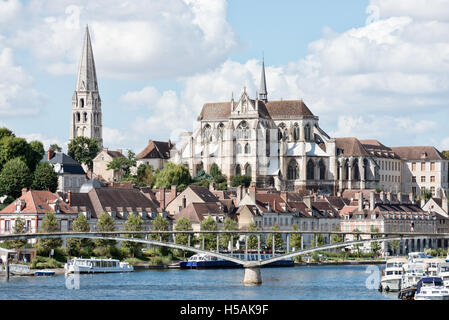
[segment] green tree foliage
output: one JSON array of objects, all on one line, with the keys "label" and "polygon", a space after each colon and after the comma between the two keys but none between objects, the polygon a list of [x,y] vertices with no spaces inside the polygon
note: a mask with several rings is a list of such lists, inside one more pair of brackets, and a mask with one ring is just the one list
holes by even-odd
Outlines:
[{"label": "green tree foliage", "polygon": [[394,240],[389,243],[391,248],[392,248],[394,254],[397,255],[398,255],[400,245],[400,241],[398,240]]},{"label": "green tree foliage", "polygon": [[35,190],[49,190],[52,192],[56,192],[58,185],[58,176],[51,165],[47,162],[40,162],[37,166],[34,172],[33,176],[33,180],[31,188]]},{"label": "green tree foliage", "polygon": [[[67,244],[70,253],[76,256],[80,255],[84,251],[88,253],[92,252],[93,248],[93,243],[91,239],[73,238],[67,239]],[[90,227],[88,223],[87,219],[83,214],[79,214],[77,218],[73,221],[72,228],[74,232],[90,232]]]},{"label": "green tree foliage", "polygon": [[51,144],[50,147],[50,149],[56,152],[62,152],[62,149],[59,145],[55,144]]},{"label": "green tree foliage", "polygon": [[152,188],[154,186],[155,178],[155,174],[152,166],[147,164],[142,164],[138,167],[137,171],[136,184],[140,187],[148,187]]},{"label": "green tree foliage", "polygon": [[[339,234],[332,234],[331,238],[331,242],[332,244],[336,243],[340,243],[343,242],[343,236]],[[341,231],[341,229],[339,225],[336,225],[333,229],[333,231]]]},{"label": "green tree foliage", "polygon": [[184,188],[190,183],[191,179],[190,175],[189,170],[186,166],[180,164],[178,165],[171,162],[167,162],[164,167],[156,176],[155,186],[159,188],[169,188],[173,185],[176,185],[180,191]]},{"label": "green tree foliage", "polygon": [[15,158],[17,159],[9,160],[4,166],[0,173],[0,195],[6,195],[10,196],[15,199],[19,197],[21,193],[22,188],[26,187],[30,187],[32,180],[32,176],[30,171],[28,167],[24,161],[19,158]]},{"label": "green tree foliage", "polygon": [[[60,231],[59,226],[59,222],[56,217],[57,216],[53,213],[46,213],[44,219],[43,218],[41,229],[38,231],[41,233],[49,233],[58,232]],[[51,249],[55,249],[60,247],[62,244],[62,239],[56,239],[58,238],[54,239],[39,239],[38,244],[43,250],[49,253]]]},{"label": "green tree foliage", "polygon": [[245,187],[249,187],[251,182],[251,177],[247,175],[236,175],[232,178],[231,183],[231,184],[233,187],[237,187],[241,185]]},{"label": "green tree foliage", "polygon": [[[157,231],[168,231],[169,229],[169,225],[168,221],[164,218],[162,216],[158,215],[154,220],[152,224],[152,230]],[[159,241],[161,240],[165,242],[169,240],[169,236],[170,235],[161,233],[159,234],[154,234],[150,235],[150,239],[155,241]],[[159,251],[162,256],[166,256],[170,253],[170,249],[166,247],[160,246]]]},{"label": "green tree foliage", "polygon": [[[446,151],[442,151],[443,155],[448,159],[449,159],[449,150],[444,150]],[[0,136],[1,138],[1,133]]]},{"label": "green tree foliage", "polygon": [[[5,241],[5,243],[8,249],[16,249],[24,247],[27,243],[27,239],[23,239],[21,240],[11,240]],[[15,220],[15,224],[13,229],[13,233],[16,234],[21,234],[26,233],[26,229],[25,222],[23,219],[19,218]]]},{"label": "green tree foliage", "polygon": [[[217,245],[216,236],[215,234],[201,234],[200,241],[201,241],[200,248],[202,245],[203,237],[204,239],[204,246],[205,250],[215,250]],[[214,231],[218,230],[218,226],[216,221],[210,216],[207,217],[207,218],[200,222],[200,229],[203,231]]]},{"label": "green tree foliage", "polygon": [[[177,231],[193,231],[192,224],[187,218],[183,217],[176,222],[175,229]],[[187,246],[189,243],[189,235],[188,233],[182,234],[184,233],[178,233],[176,236],[176,243],[179,244]],[[193,234],[191,234],[190,239],[190,245],[194,247],[195,241],[195,239]]]},{"label": "green tree foliage", "polygon": [[98,141],[97,139],[93,139],[86,137],[79,136],[74,139],[70,141],[68,148],[68,155],[80,163],[86,164],[91,171],[93,167],[93,160],[96,156],[100,150],[99,151]]},{"label": "green tree foliage", "polygon": [[[290,247],[295,249],[295,251],[300,250],[301,248],[301,235],[299,234],[292,234],[290,237]],[[293,224],[292,226],[292,230],[294,231],[298,231],[299,229],[298,225],[297,224]]]},{"label": "green tree foliage", "polygon": [[1,127],[3,128],[0,128],[0,140],[4,138],[5,137],[15,137],[14,133],[10,130],[5,127]]},{"label": "green tree foliage", "polygon": [[[352,231],[356,234],[354,234],[354,240],[360,239],[360,230],[356,228]],[[363,245],[361,244],[356,244],[352,246],[355,247],[357,251],[357,256],[360,257],[360,250]]]},{"label": "green tree foliage", "polygon": [[432,197],[432,191],[428,189],[425,188],[422,192],[421,195],[421,197],[423,200],[424,198],[426,202],[430,200]]},{"label": "green tree foliage", "polygon": [[[248,249],[257,249],[258,247],[258,240],[257,235],[249,235],[248,238]],[[248,231],[259,231],[259,228],[253,223],[255,222],[251,222],[248,228]]]},{"label": "green tree foliage", "polygon": [[[325,244],[325,240],[323,235],[321,234],[318,234],[314,235],[314,236],[312,240],[312,245],[313,247],[318,246],[316,247],[323,246]],[[315,242],[315,238],[316,240],[316,245]]]},{"label": "green tree foliage", "polygon": [[[141,231],[142,229],[143,222],[140,216],[132,214],[129,214],[126,222],[123,230],[128,231]],[[124,241],[123,246],[130,251],[132,257],[139,256],[144,245],[143,243],[132,242],[128,241]],[[132,236],[133,238],[143,238],[143,234],[135,234],[133,235]],[[132,235],[124,235],[127,237],[132,237],[130,236]]]},{"label": "green tree foliage", "polygon": [[116,173],[120,173],[120,175],[126,179],[130,177],[131,168],[136,166],[136,162],[135,153],[130,150],[128,150],[128,156],[126,157],[119,157],[115,158],[110,162],[108,163],[107,168],[109,170],[113,170],[115,174]]},{"label": "green tree foliage", "polygon": [[30,149],[28,157],[28,166],[32,172],[33,171],[34,171],[36,167],[40,162],[44,156],[45,152],[42,142],[38,141],[32,141],[29,143]]},{"label": "green tree foliage", "polygon": [[[283,241],[282,236],[280,233],[274,233],[275,249],[279,250],[280,249],[281,249],[283,245]],[[266,243],[268,247],[272,247],[273,241],[273,239],[272,234],[268,234],[266,239]],[[279,231],[280,229],[279,225],[276,223],[271,230],[274,231]]]},{"label": "green tree foliage", "polygon": [[213,178],[213,183],[214,181],[217,190],[227,190],[227,176],[223,174],[222,173],[217,164],[214,163],[211,167],[210,172],[211,177]]},{"label": "green tree foliage", "polygon": [[[233,240],[232,245],[234,248],[239,238],[238,233],[228,233],[226,234],[222,234],[220,238],[220,243],[222,247],[227,248],[228,248],[229,244],[231,242],[231,238]],[[234,220],[229,219],[231,218],[226,218],[223,223],[223,229],[227,231],[231,231],[238,230],[238,223]]]},{"label": "green tree foliage", "polygon": [[211,167],[210,170],[210,176],[213,178],[222,174],[220,169],[219,169],[218,165],[214,163]]},{"label": "green tree foliage", "polygon": [[[111,231],[115,231],[115,222],[114,218],[109,215],[109,214],[105,212],[100,215],[100,216],[97,222],[97,231],[104,232]],[[96,246],[101,247],[108,247],[112,248],[116,243],[117,242],[113,240],[95,239],[94,241]]]}]

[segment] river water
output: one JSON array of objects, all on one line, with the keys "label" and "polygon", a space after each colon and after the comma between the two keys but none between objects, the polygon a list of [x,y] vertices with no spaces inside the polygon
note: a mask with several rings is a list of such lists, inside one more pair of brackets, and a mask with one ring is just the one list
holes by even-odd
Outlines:
[{"label": "river water", "polygon": [[318,266],[304,266],[280,268],[265,268],[261,269],[263,282],[261,286],[247,287],[242,285],[244,269],[182,270],[177,269],[138,271],[132,273],[112,274],[96,274],[73,276],[67,278],[63,275],[57,275],[50,277],[12,277],[8,283],[4,278],[0,278],[0,300],[9,299],[72,299],[93,300],[125,299],[200,300],[204,299],[221,300],[308,300],[354,300],[358,299],[371,300],[397,299],[397,293],[386,294],[378,292],[376,288],[379,278],[380,267],[363,265]]}]

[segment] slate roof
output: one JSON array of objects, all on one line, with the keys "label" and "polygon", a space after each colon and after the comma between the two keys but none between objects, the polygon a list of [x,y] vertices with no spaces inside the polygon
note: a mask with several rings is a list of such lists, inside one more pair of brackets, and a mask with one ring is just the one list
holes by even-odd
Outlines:
[{"label": "slate roof", "polygon": [[397,154],[390,148],[384,145],[378,141],[376,140],[359,140],[367,152],[371,154],[372,156],[377,157],[395,159],[400,159],[400,156]]},{"label": "slate roof", "polygon": [[399,155],[402,159],[407,160],[449,160],[445,156],[434,147],[432,146],[403,146],[399,147],[392,147],[392,150]]},{"label": "slate roof", "polygon": [[170,142],[171,141],[167,142],[149,140],[149,142],[147,146],[135,157],[138,159],[147,159],[151,158],[168,159],[170,158],[170,151],[173,147],[175,145]]},{"label": "slate roof", "polygon": [[202,201],[207,202],[212,202],[216,203],[220,201],[219,200],[208,188],[199,186],[191,186],[187,187],[189,188],[199,197],[200,197]]},{"label": "slate roof", "polygon": [[48,162],[53,165],[58,164],[60,164],[62,168],[62,173],[77,174],[85,174],[85,172],[80,164],[75,160],[66,154],[62,152],[55,152],[50,160],[48,160],[48,154],[46,153],[41,161],[46,162]]}]

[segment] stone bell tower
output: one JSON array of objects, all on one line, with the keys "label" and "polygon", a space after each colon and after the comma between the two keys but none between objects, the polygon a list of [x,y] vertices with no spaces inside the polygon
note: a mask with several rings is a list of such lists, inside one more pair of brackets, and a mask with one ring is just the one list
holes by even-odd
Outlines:
[{"label": "stone bell tower", "polygon": [[81,58],[79,63],[79,67],[75,91],[72,98],[72,107],[70,133],[70,140],[80,136],[98,139],[100,151],[103,147],[102,130],[102,122],[101,101],[98,89],[95,64],[93,54],[91,41],[88,27],[86,28]]}]

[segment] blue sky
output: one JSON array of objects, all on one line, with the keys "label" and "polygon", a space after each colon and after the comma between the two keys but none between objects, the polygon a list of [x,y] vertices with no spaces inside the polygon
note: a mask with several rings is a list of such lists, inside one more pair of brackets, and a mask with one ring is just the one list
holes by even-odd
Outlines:
[{"label": "blue sky", "polygon": [[149,139],[176,140],[180,131],[193,129],[197,116],[204,102],[229,100],[233,91],[236,97],[245,85],[252,96],[258,89],[262,51],[265,57],[269,99],[303,99],[315,115],[320,116],[320,126],[333,137],[351,136],[376,139],[387,145],[434,145],[441,149],[449,149],[449,135],[445,126],[448,118],[449,76],[449,1],[399,0],[333,1],[237,1],[173,0],[135,1],[113,0],[83,1],[0,0],[0,125],[10,127],[18,135],[41,140],[47,145],[54,142],[64,146],[69,137],[71,102],[85,26],[88,22],[91,33],[102,104],[105,146],[140,151]]}]

